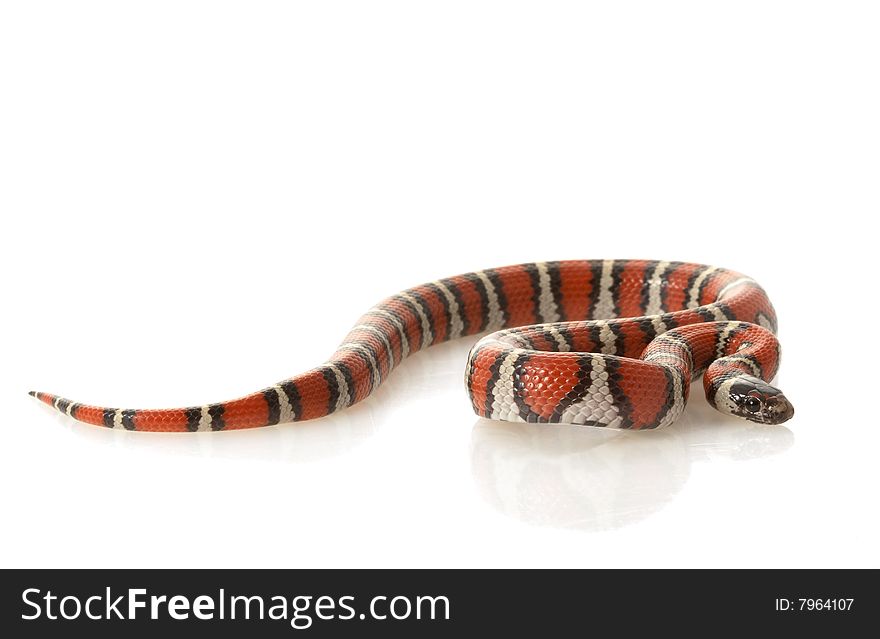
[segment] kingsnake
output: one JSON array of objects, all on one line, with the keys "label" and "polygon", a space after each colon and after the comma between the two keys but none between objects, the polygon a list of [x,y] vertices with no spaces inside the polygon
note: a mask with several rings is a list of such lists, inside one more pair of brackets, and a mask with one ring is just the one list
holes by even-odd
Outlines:
[{"label": "kingsnake", "polygon": [[145,431],[209,431],[249,428],[317,418],[339,411],[369,396],[404,358],[435,343],[494,330],[476,343],[469,354],[465,382],[476,414],[487,418],[511,421],[578,424],[626,429],[652,429],[670,425],[684,410],[692,377],[703,372],[707,400],[720,411],[765,424],[780,424],[793,416],[793,408],[780,391],[769,384],[777,371],[780,355],[775,312],[765,292],[755,281],[731,270],[691,263],[636,260],[587,260],[521,264],[460,275],[417,286],[388,297],[365,314],[326,363],[267,388],[232,401],[177,409],[113,409],[77,403],[48,393],[30,392],[34,397],[79,421],[119,429]]}]

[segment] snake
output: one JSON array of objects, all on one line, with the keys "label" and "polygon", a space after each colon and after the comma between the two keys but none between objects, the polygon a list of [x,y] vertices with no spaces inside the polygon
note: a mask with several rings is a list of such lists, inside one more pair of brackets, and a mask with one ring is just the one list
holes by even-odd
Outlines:
[{"label": "snake", "polygon": [[384,299],[361,317],[326,363],[232,401],[170,409],[119,409],[80,403],[49,393],[30,391],[31,396],[80,422],[127,431],[195,432],[255,428],[324,417],[368,398],[405,358],[432,345],[467,336],[485,334],[470,348],[464,380],[475,414],[493,420],[640,430],[663,428],[673,423],[685,409],[692,381],[702,375],[706,400],[721,413],[768,425],[783,423],[794,415],[793,405],[772,382],[781,363],[776,313],[764,289],[754,279],[728,269],[695,263],[657,260],[602,259],[535,262],[471,272],[412,287]]}]

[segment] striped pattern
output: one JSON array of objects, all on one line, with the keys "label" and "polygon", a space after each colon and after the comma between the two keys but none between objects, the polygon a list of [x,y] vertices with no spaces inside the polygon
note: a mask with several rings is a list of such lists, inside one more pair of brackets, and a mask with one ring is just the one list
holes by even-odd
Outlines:
[{"label": "striped pattern", "polygon": [[[473,272],[430,282],[388,297],[362,316],[335,353],[321,366],[234,401],[178,409],[156,410],[113,409],[80,404],[46,393],[33,393],[39,400],[80,421],[116,429],[203,432],[273,425],[316,418],[336,412],[368,397],[406,356],[437,343],[489,331],[501,331],[484,337],[472,350],[467,367],[468,388],[475,412],[490,418],[516,421],[588,424],[616,428],[654,428],[670,424],[684,408],[690,376],[702,372],[710,360],[688,363],[695,353],[723,361],[727,375],[733,370],[766,380],[776,371],[757,354],[743,351],[739,338],[741,321],[759,325],[766,334],[776,330],[776,315],[764,291],[751,279],[726,269],[680,262],[636,260],[587,260],[531,263]],[[698,324],[714,327],[707,333],[691,334],[685,328]],[[713,341],[708,352],[704,347],[710,333]],[[693,353],[694,339],[703,340]]]}]

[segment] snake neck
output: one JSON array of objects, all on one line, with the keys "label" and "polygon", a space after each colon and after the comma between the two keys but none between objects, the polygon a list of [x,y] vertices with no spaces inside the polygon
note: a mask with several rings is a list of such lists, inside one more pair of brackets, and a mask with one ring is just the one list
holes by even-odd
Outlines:
[{"label": "snake neck", "polygon": [[685,385],[702,372],[705,395],[710,404],[721,412],[761,423],[780,423],[793,416],[793,410],[780,391],[769,384],[778,369],[780,358],[779,342],[772,332],[758,325],[742,322],[712,322],[675,329],[655,339],[642,355],[645,361],[665,367],[681,377]]}]

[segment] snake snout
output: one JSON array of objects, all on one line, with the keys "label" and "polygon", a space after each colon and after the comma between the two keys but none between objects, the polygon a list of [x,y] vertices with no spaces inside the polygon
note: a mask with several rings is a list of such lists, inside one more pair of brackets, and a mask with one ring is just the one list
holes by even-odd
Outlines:
[{"label": "snake snout", "polygon": [[785,422],[792,418],[794,414],[794,408],[790,401],[780,392],[777,395],[768,397],[765,401],[764,414],[764,423],[773,425]]}]

